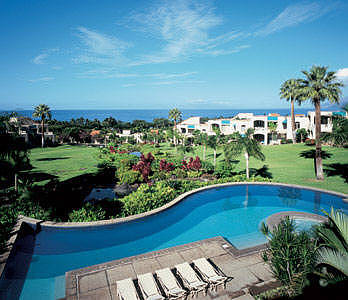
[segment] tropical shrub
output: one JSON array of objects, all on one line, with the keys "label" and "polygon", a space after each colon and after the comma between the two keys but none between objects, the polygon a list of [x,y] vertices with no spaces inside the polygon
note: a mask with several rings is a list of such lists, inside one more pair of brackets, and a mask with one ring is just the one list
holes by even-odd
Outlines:
[{"label": "tropical shrub", "polygon": [[159,168],[160,171],[169,172],[173,171],[175,168],[174,164],[172,162],[168,162],[164,159],[163,159],[160,161]]},{"label": "tropical shrub", "polygon": [[210,174],[214,172],[214,168],[213,164],[207,161],[201,161],[202,167],[201,167],[203,171],[203,172],[208,173]]},{"label": "tropical shrub", "polygon": [[192,158],[194,157],[190,157],[188,162],[184,160],[182,162],[182,169],[187,171],[190,170],[195,171],[199,171],[201,169],[202,165],[199,157],[197,155],[195,159]]},{"label": "tropical shrub", "polygon": [[105,219],[106,215],[105,211],[100,207],[97,205],[93,205],[89,203],[87,203],[81,208],[77,210],[73,210],[69,215],[69,221],[74,222],[88,222],[101,220]]},{"label": "tropical shrub", "polygon": [[348,216],[342,212],[332,208],[330,213],[325,212],[328,218],[328,222],[316,227],[316,235],[319,241],[320,246],[316,254],[316,264],[321,270],[321,276],[324,278],[321,282],[325,284],[339,280],[348,278]]},{"label": "tropical shrub", "polygon": [[122,171],[118,170],[117,174],[118,178],[119,179],[121,183],[132,184],[133,184],[140,181],[140,176],[139,172],[138,172],[131,170]]},{"label": "tropical shrub", "polygon": [[142,154],[141,155],[139,160],[137,164],[133,166],[132,170],[137,171],[141,174],[143,180],[146,182],[150,181],[149,180],[149,178],[148,178],[151,172],[151,165],[155,158],[154,157],[151,153],[150,151],[146,156]]},{"label": "tropical shrub", "polygon": [[178,169],[175,169],[172,173],[176,178],[181,179],[185,178],[187,176],[187,172],[184,170],[180,168],[176,168]]},{"label": "tropical shrub", "polygon": [[222,178],[231,177],[233,173],[233,169],[232,164],[220,163],[222,164],[218,164],[214,172],[214,175],[218,177],[218,178]]},{"label": "tropical shrub", "polygon": [[200,171],[188,171],[187,173],[187,177],[190,178],[199,178],[202,174],[202,172]]},{"label": "tropical shrub", "polygon": [[122,214],[125,216],[142,213],[153,209],[161,206],[174,199],[177,193],[174,189],[169,186],[164,182],[157,182],[152,185],[146,184],[142,184],[138,189],[138,190],[125,197],[119,200],[123,203],[123,209]]},{"label": "tropical shrub", "polygon": [[269,265],[274,275],[283,285],[288,286],[288,291],[290,297],[301,293],[303,289],[308,283],[308,275],[314,270],[315,256],[315,252],[316,246],[309,233],[305,231],[297,232],[293,220],[288,217],[284,219],[271,231],[265,223],[262,224],[261,231],[269,241],[267,250],[263,252],[262,257]]}]

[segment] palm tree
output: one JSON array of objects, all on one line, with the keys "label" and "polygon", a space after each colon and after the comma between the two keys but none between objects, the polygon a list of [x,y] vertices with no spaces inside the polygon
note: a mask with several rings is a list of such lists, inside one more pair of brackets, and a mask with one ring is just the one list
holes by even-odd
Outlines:
[{"label": "palm tree", "polygon": [[316,228],[316,233],[322,243],[317,252],[317,265],[322,266],[329,266],[339,271],[346,276],[348,276],[348,216],[344,213],[340,211],[331,208],[330,214],[325,212],[328,218],[328,222]]},{"label": "palm tree", "polygon": [[206,150],[208,142],[208,137],[207,133],[204,132],[200,134],[200,137],[203,149],[203,159],[205,162],[206,156]]},{"label": "palm tree", "polygon": [[262,152],[261,145],[253,138],[253,134],[254,130],[250,127],[246,132],[244,136],[240,135],[239,133],[235,133],[232,141],[225,146],[225,153],[227,153],[231,156],[239,156],[243,151],[245,156],[246,162],[246,174],[247,180],[249,177],[249,157],[255,157],[255,158],[263,161],[266,158]]},{"label": "palm tree", "polygon": [[315,128],[316,150],[315,158],[316,164],[316,176],[318,180],[323,180],[324,178],[322,160],[321,142],[320,138],[321,132],[321,116],[320,107],[321,101],[329,100],[332,103],[340,103],[340,95],[342,94],[341,87],[343,87],[342,83],[337,81],[335,74],[335,72],[327,71],[328,67],[318,66],[313,66],[309,71],[302,71],[306,78],[303,80],[301,80],[301,85],[299,89],[301,96],[302,102],[305,99],[309,99],[313,103],[315,107]]},{"label": "palm tree", "polygon": [[51,112],[49,106],[48,106],[44,104],[41,104],[37,106],[36,105],[33,115],[34,118],[40,118],[41,120],[41,126],[42,144],[42,149],[44,146],[44,130],[45,120],[47,119],[51,119]]},{"label": "palm tree", "polygon": [[[172,109],[169,112],[168,118],[174,122],[174,127],[173,131],[175,132],[176,130],[177,122],[180,122],[182,118],[182,113],[176,108]],[[174,134],[174,143],[176,146],[176,138]]]},{"label": "palm tree", "polygon": [[294,103],[296,100],[299,104],[300,102],[300,96],[299,92],[300,84],[300,80],[296,79],[289,79],[282,84],[280,91],[280,97],[287,100],[288,101],[290,101],[291,105],[291,121],[292,131],[293,143],[296,143],[296,129],[295,122],[294,107]]},{"label": "palm tree", "polygon": [[216,135],[212,135],[208,137],[207,145],[211,148],[213,149],[214,153],[214,158],[213,163],[215,169],[216,163],[216,152],[218,143],[217,138],[217,136]]}]

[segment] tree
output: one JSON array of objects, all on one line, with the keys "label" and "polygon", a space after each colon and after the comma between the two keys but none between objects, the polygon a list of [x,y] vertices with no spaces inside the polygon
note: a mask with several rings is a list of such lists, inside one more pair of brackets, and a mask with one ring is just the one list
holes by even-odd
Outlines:
[{"label": "tree", "polygon": [[277,129],[277,124],[274,122],[268,122],[268,129],[269,129],[271,133],[272,141],[274,141],[274,134],[276,133]]},{"label": "tree", "polygon": [[41,119],[41,126],[42,144],[42,149],[44,146],[44,130],[45,120],[47,119],[51,119],[51,112],[49,106],[48,106],[44,104],[39,104],[41,105],[36,106],[32,117]]},{"label": "tree", "polygon": [[214,156],[213,163],[215,169],[216,163],[216,156],[217,144],[218,144],[217,140],[217,136],[216,135],[212,135],[208,137],[207,145],[211,148],[212,148],[214,152]]},{"label": "tree", "polygon": [[177,122],[180,122],[182,118],[182,112],[180,111],[176,108],[169,110],[169,114],[168,118],[174,122],[174,128],[173,126],[174,136],[174,143],[176,146],[176,139],[175,134],[176,130]]},{"label": "tree", "polygon": [[332,143],[332,145],[339,147],[341,147],[345,146],[348,142],[348,119],[347,119],[340,117],[336,117],[338,118],[333,118],[333,123],[332,132],[330,132],[324,133],[322,138],[324,141]]},{"label": "tree", "polygon": [[317,266],[328,266],[332,270],[336,270],[348,278],[348,216],[344,213],[340,211],[331,208],[330,214],[325,212],[328,218],[328,222],[320,226],[316,227],[316,234],[320,241],[321,245],[318,250],[316,254],[316,262]]},{"label": "tree", "polygon": [[300,105],[300,100],[301,94],[300,96],[299,89],[301,84],[300,80],[296,79],[289,79],[282,84],[280,91],[280,97],[287,100],[288,101],[290,101],[291,105],[291,119],[292,131],[293,143],[296,143],[296,128],[295,124],[294,105],[295,101],[299,103]]},{"label": "tree", "polygon": [[253,134],[254,130],[252,128],[248,128],[244,136],[239,134],[240,133],[235,133],[233,138],[229,144],[225,145],[225,153],[228,153],[232,157],[239,156],[243,151],[245,156],[246,162],[246,177],[249,178],[249,157],[256,157],[254,158],[264,161],[265,157],[262,151],[261,145],[253,138]]},{"label": "tree", "polygon": [[309,100],[315,105],[315,128],[316,150],[315,156],[316,164],[316,176],[317,180],[323,180],[324,178],[322,159],[321,136],[321,101],[329,100],[332,103],[340,103],[340,96],[342,93],[341,88],[344,85],[336,80],[335,72],[329,71],[327,67],[319,66],[314,66],[308,71],[301,71],[305,75],[305,79],[301,80],[301,85],[299,89],[302,101]]}]

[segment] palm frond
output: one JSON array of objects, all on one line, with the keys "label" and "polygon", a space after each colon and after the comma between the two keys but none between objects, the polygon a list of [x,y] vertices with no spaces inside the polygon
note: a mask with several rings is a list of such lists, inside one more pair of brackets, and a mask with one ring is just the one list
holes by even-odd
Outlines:
[{"label": "palm frond", "polygon": [[317,257],[316,264],[319,265],[323,264],[328,265],[338,270],[344,274],[344,275],[348,276],[348,259],[347,255],[344,255],[339,252],[334,250],[330,248],[323,247],[317,251]]}]

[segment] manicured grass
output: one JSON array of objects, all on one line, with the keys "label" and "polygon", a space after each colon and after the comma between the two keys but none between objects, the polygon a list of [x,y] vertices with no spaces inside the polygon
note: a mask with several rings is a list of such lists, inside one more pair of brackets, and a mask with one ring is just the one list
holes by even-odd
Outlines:
[{"label": "manicured grass", "polygon": [[[348,149],[328,147],[322,147],[329,157],[323,160],[325,173],[325,180],[321,182],[315,180],[313,158],[306,158],[300,155],[315,149],[304,144],[288,145],[263,146],[263,151],[266,157],[265,161],[258,161],[251,157],[250,164],[251,172],[262,174],[271,177],[273,181],[278,182],[303,185],[321,188],[346,193],[348,194],[348,185],[346,181],[348,170]],[[43,149],[39,148],[33,149],[30,156],[32,164],[34,167],[33,173],[44,173],[56,176],[60,180],[65,180],[83,174],[96,172],[98,160],[97,155],[99,150],[96,148],[91,148],[83,146],[61,146],[54,148],[47,148]],[[175,149],[167,144],[162,144],[160,148],[149,145],[142,146],[143,153],[159,151],[171,153],[176,156],[180,156]],[[242,154],[235,165],[235,172],[245,171],[245,160]],[[213,163],[213,149],[207,149],[207,160]],[[222,149],[218,149],[217,162],[222,162],[224,158],[222,153]],[[195,155],[202,157],[202,149],[200,145],[195,148]],[[192,156],[191,152],[188,156]]]},{"label": "manicured grass", "polygon": [[82,146],[73,146],[65,145],[52,148],[43,148],[45,149],[38,148],[32,149],[30,155],[30,160],[34,169],[29,172],[37,175],[34,176],[41,179],[45,179],[45,174],[56,176],[61,181],[83,174],[96,172],[98,160],[97,156],[98,152],[98,148]]},{"label": "manicured grass", "polygon": [[[286,144],[282,145],[263,146],[263,152],[266,157],[265,161],[261,161],[251,158],[249,165],[252,173],[267,175],[271,177],[272,181],[292,184],[296,184],[315,187],[330,190],[341,192],[348,194],[348,149],[331,147],[323,147],[324,154],[328,156],[323,162],[325,174],[325,181],[319,181],[315,180],[314,162],[313,158],[305,158],[306,154],[315,150],[315,146],[308,146],[304,144]],[[170,152],[174,155],[178,155],[173,147],[169,147],[166,143],[160,149],[146,144],[145,151],[153,151],[157,149]],[[239,162],[235,164],[235,172],[245,171],[245,159],[243,154],[240,157],[236,158]],[[224,158],[221,148],[217,150],[217,163],[222,162]],[[208,148],[206,156],[208,161],[213,162],[213,150]],[[202,159],[202,146],[196,146],[194,155],[198,155]],[[194,156],[190,152],[187,156]]]}]

